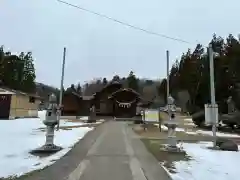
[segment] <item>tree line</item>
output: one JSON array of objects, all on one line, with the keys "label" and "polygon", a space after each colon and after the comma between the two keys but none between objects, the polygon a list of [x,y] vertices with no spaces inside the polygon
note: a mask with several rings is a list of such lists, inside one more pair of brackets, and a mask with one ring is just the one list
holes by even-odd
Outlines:
[{"label": "tree line", "polygon": [[14,55],[9,51],[4,51],[4,47],[2,45],[0,48],[0,82],[1,86],[4,86],[13,89],[31,93],[35,92],[35,78],[36,78],[34,65],[34,61],[31,52],[22,52],[18,55]]},{"label": "tree line", "polygon": [[130,71],[127,77],[121,77],[118,75],[114,75],[111,79],[103,78],[96,78],[91,81],[87,82],[82,85],[79,84],[81,83],[75,84],[71,84],[71,86],[67,88],[66,87],[66,91],[73,91],[79,94],[79,95],[90,96],[96,92],[99,91],[105,86],[110,83],[114,81],[116,81],[120,83],[126,88],[130,88],[134,90],[142,95],[147,99],[149,100],[154,98],[154,97],[158,96],[158,92],[157,90],[160,84],[160,81],[147,79],[142,79],[137,77],[133,71]]},{"label": "tree line", "polygon": [[[176,96],[177,92],[184,90],[188,91],[190,96],[190,100],[188,103],[188,110],[193,113],[198,110],[203,108],[205,103],[210,103],[210,81],[209,58],[208,51],[201,44],[197,44],[194,50],[189,49],[181,56],[180,60],[176,60],[171,69],[169,77],[170,81],[170,92],[172,96]],[[240,80],[240,73],[239,69],[240,65],[240,37],[236,38],[231,34],[225,39],[215,34],[210,42],[212,44],[213,50],[218,56],[214,56],[215,82],[216,96],[216,100],[219,106],[221,112],[226,111],[226,101],[229,96],[232,96],[236,106],[240,108],[239,86]],[[166,99],[167,80],[164,78],[158,90]]]}]

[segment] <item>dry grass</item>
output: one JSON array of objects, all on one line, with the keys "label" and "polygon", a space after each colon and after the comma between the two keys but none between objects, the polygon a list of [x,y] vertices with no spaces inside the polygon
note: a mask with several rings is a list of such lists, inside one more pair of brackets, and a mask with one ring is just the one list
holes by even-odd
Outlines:
[{"label": "dry grass", "polygon": [[[149,125],[147,129],[145,131],[142,125],[135,125],[133,128],[134,131],[142,138],[146,139],[150,139],[167,140],[168,135],[167,132],[168,131],[163,131],[163,130],[160,132],[159,128],[153,125]],[[212,137],[211,136],[195,134],[187,134],[184,132],[176,132],[176,137],[178,141],[211,141],[212,139]]]},{"label": "dry grass", "polygon": [[161,141],[163,140],[149,139],[142,139],[142,141],[145,145],[149,152],[151,152],[160,163],[172,173],[173,173],[177,172],[174,170],[176,170],[174,166],[174,162],[179,161],[187,161],[191,159],[191,157],[185,154],[181,153],[173,153],[162,151],[160,151],[160,147],[163,142]]}]

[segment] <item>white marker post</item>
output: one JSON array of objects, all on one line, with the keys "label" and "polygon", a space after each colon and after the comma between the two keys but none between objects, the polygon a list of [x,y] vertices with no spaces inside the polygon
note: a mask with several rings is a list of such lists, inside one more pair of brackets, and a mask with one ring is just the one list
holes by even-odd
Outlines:
[{"label": "white marker post", "polygon": [[[64,47],[63,55],[62,70],[61,79],[60,92],[59,103],[59,107],[62,107],[63,89],[64,76],[65,68],[66,51],[66,47]],[[57,130],[59,130],[60,122],[61,112],[62,112],[60,108],[58,116],[58,121]]]}]

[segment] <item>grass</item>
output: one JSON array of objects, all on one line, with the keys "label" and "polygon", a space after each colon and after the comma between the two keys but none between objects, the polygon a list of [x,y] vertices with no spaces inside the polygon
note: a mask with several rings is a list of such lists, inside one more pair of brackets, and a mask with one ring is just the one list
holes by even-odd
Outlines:
[{"label": "grass", "polygon": [[[150,139],[167,140],[168,135],[167,132],[168,131],[163,131],[163,130],[160,132],[159,128],[153,125],[148,125],[146,130],[144,132],[144,130],[143,126],[139,125],[135,125],[135,126],[131,128],[142,138],[145,139]],[[176,132],[176,137],[178,141],[190,142],[195,141],[193,142],[200,141],[211,141],[212,139],[212,137],[211,136],[195,134],[187,134],[184,132]]]},{"label": "grass", "polygon": [[185,154],[181,153],[171,153],[163,151],[160,150],[161,145],[165,142],[163,140],[149,139],[141,139],[144,144],[148,150],[148,151],[152,153],[155,157],[164,167],[168,169],[170,173],[176,173],[176,168],[175,170],[174,162],[181,161],[187,161],[191,160],[191,157]]}]

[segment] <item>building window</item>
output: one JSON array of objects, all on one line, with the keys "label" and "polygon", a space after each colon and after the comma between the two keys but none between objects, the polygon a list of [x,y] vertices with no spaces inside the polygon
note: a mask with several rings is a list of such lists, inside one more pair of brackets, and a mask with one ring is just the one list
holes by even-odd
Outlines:
[{"label": "building window", "polygon": [[35,103],[35,97],[31,97],[30,95],[29,100],[30,103]]}]

